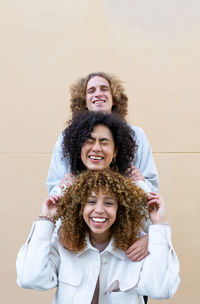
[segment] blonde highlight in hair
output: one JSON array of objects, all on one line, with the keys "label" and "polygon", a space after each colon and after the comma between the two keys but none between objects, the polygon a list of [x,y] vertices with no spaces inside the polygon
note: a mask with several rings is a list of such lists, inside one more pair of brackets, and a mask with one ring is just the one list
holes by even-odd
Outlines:
[{"label": "blonde highlight in hair", "polygon": [[60,217],[62,221],[60,233],[62,240],[67,243],[67,248],[77,253],[86,247],[86,234],[89,230],[83,218],[83,211],[88,197],[92,192],[99,193],[99,191],[117,198],[118,206],[116,220],[111,227],[111,234],[114,240],[114,247],[123,250],[127,250],[137,239],[143,225],[144,220],[148,218],[147,195],[143,190],[137,187],[127,178],[116,172],[107,169],[102,171],[86,171],[77,177],[73,185],[66,189],[63,196],[59,201],[57,211],[58,217]]}]

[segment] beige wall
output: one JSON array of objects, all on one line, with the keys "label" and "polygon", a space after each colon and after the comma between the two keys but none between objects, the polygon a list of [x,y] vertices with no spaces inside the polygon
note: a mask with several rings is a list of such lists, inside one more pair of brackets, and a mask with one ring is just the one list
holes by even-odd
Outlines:
[{"label": "beige wall", "polygon": [[[1,176],[1,232],[1,303],[51,303],[52,293],[41,293],[21,289],[16,285],[15,260],[18,249],[25,240],[32,222],[40,211],[41,203],[47,195],[45,182],[52,149],[58,135],[69,117],[68,88],[70,83],[92,71],[101,70],[114,73],[124,80],[129,98],[129,112],[128,121],[143,128],[150,140],[160,177],[160,192],[164,195],[168,209],[169,218],[173,231],[173,241],[181,262],[181,284],[175,298],[162,303],[181,304],[197,303],[199,296],[199,240],[198,225],[200,211],[199,202],[200,155],[199,120],[200,21],[200,5],[198,0],[179,0],[175,1],[153,0],[149,1],[139,0],[79,0],[75,1],[29,0],[0,0],[1,62],[1,143],[0,154]],[[160,301],[149,300],[152,304]]]}]

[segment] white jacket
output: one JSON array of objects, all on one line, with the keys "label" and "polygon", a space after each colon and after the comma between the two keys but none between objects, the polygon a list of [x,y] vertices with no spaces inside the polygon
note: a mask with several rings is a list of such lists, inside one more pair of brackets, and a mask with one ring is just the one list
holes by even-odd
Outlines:
[{"label": "white jacket", "polygon": [[[63,248],[60,243],[57,234],[54,229],[54,224],[47,221],[36,221],[33,225],[27,241],[19,251],[17,259],[17,282],[21,287],[39,290],[46,290],[57,287],[53,304],[90,304],[94,293],[98,276],[100,281],[99,298],[99,304],[129,304],[127,303],[140,304],[144,303],[142,295],[146,295],[155,299],[164,299],[172,297],[178,288],[179,282],[179,262],[172,246],[170,227],[165,225],[151,225],[149,228],[149,249],[150,254],[141,262],[131,262],[123,251],[119,250],[113,250],[113,241],[112,239],[104,251],[100,253],[97,249],[93,247],[87,236],[87,246],[85,250],[76,254]],[[119,291],[113,292],[114,284],[119,281]]]}]

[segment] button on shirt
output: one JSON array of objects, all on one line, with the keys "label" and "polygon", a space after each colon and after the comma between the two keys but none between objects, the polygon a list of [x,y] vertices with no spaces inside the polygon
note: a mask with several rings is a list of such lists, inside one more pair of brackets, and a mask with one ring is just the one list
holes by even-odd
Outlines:
[{"label": "button on shirt", "polygon": [[[46,290],[57,287],[53,304],[69,304],[73,303],[86,304],[90,304],[92,300],[98,278],[99,276],[99,304],[107,304],[118,303],[123,304],[131,303],[138,304],[143,303],[142,295],[147,295],[156,299],[168,298],[173,296],[177,289],[179,284],[179,263],[171,242],[170,227],[163,225],[151,225],[149,228],[149,250],[150,254],[141,262],[131,262],[127,257],[124,251],[118,250],[114,250],[112,238],[104,251],[100,252],[91,245],[88,235],[87,238],[87,247],[82,251],[76,254],[71,251],[64,249],[60,243],[53,223],[46,221],[36,221],[33,225],[27,241],[19,251],[17,259],[17,282],[21,287],[39,290]],[[115,290],[115,283],[119,283],[119,289]]]}]

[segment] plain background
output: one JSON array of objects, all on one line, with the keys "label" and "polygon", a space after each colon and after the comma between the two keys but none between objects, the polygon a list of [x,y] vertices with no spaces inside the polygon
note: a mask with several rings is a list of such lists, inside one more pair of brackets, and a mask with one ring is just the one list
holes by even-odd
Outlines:
[{"label": "plain background", "polygon": [[[160,192],[164,196],[173,233],[173,242],[181,263],[181,285],[174,298],[161,303],[191,304],[198,303],[200,282],[199,277],[199,229],[200,211],[199,203],[200,155],[199,124],[200,119],[199,86],[200,58],[200,0],[145,0],[78,0],[74,1],[54,0],[0,0],[1,64],[1,109],[0,113],[1,135],[0,161],[1,175],[1,272],[0,276],[1,302],[5,304],[16,303],[33,304],[52,303],[53,291],[41,293],[19,288],[16,283],[15,261],[18,249],[25,241],[33,221],[40,212],[42,202],[47,196],[45,181],[47,174],[52,150],[58,136],[65,126],[65,122],[70,118],[68,89],[70,84],[78,78],[94,71],[110,72],[117,75],[123,80],[129,99],[129,109],[128,122],[143,128],[150,141],[160,178]],[[149,304],[162,302],[149,300]]]}]

